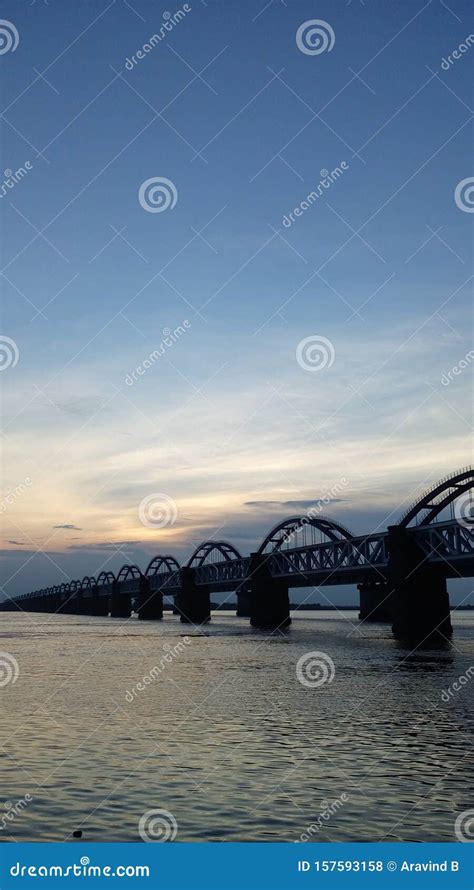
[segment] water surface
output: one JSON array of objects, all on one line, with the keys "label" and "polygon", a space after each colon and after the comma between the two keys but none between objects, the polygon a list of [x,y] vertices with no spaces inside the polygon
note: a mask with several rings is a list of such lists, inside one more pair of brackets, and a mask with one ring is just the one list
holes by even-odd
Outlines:
[{"label": "water surface", "polygon": [[[81,828],[85,841],[137,841],[139,817],[149,809],[164,808],[173,814],[179,826],[177,841],[297,841],[313,824],[313,841],[454,841],[454,818],[473,804],[470,799],[473,679],[451,696],[448,689],[474,664],[474,615],[453,613],[455,635],[450,648],[412,653],[394,640],[387,624],[359,625],[356,612],[298,613],[288,631],[271,634],[251,629],[247,620],[217,612],[203,632],[191,631],[169,614],[160,622],[59,615],[2,613],[0,623],[0,649],[14,655],[21,670],[17,681],[1,689],[1,809],[31,794],[32,800],[0,834],[0,840],[45,841],[70,839],[73,831]],[[336,667],[333,681],[317,688],[305,688],[295,676],[298,658],[313,649],[329,655]],[[144,685],[143,680],[166,653],[170,662]],[[335,799],[343,802],[328,819],[317,819]],[[171,648],[183,643],[174,655]]]}]

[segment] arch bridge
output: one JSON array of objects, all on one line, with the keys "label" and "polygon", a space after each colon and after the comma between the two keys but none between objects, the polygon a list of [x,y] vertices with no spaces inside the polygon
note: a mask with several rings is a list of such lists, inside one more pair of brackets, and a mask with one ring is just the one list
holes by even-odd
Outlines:
[{"label": "arch bridge", "polygon": [[472,524],[474,473],[472,467],[466,467],[442,479],[421,495],[402,517],[397,525],[366,535],[355,535],[344,525],[313,508],[307,514],[289,517],[270,530],[256,551],[244,557],[232,543],[212,540],[201,542],[183,567],[172,555],[155,555],[143,573],[137,565],[125,564],[116,575],[109,571],[13,597],[0,604],[1,611],[15,609],[129,617],[134,608],[142,619],[160,619],[163,614],[163,595],[173,596],[175,609],[183,621],[200,624],[210,619],[210,594],[220,592],[237,592],[237,614],[248,615],[255,626],[281,627],[289,623],[288,588],[349,584],[358,584],[361,602],[360,617],[364,620],[392,620],[397,636],[410,636],[410,627],[417,637],[428,631],[446,638],[450,635],[449,603],[446,585],[446,578],[473,576],[474,546]]}]

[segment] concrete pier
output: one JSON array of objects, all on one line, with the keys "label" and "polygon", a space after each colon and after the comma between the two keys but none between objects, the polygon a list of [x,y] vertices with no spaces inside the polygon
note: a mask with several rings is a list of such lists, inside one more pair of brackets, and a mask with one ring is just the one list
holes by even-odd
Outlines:
[{"label": "concrete pier", "polygon": [[131,595],[128,593],[121,592],[121,588],[117,581],[113,581],[110,601],[110,614],[112,618],[118,617],[123,618],[129,618],[131,615]]},{"label": "concrete pier", "polygon": [[99,596],[100,587],[96,586],[92,589],[92,596],[85,596],[84,599],[86,610],[85,614],[96,616],[108,616],[109,612],[109,596]]},{"label": "concrete pier", "polygon": [[163,617],[163,595],[161,590],[151,590],[150,581],[147,577],[142,576],[140,583],[140,590],[138,602],[138,616],[140,620],[161,620]]},{"label": "concrete pier", "polygon": [[359,619],[370,622],[392,622],[392,585],[386,582],[380,581],[371,581],[362,583],[357,585],[360,597],[360,604]]},{"label": "concrete pier", "polygon": [[211,618],[210,601],[210,592],[208,587],[195,584],[195,572],[193,568],[187,567],[181,569],[180,574],[180,583],[181,589],[179,594],[175,598],[175,606],[180,615],[181,622],[185,623],[200,624],[208,622]]},{"label": "concrete pier", "polygon": [[236,614],[240,617],[251,617],[251,606],[252,596],[250,587],[247,583],[243,583],[237,590],[237,609]]},{"label": "concrete pier", "polygon": [[268,564],[269,556],[253,552],[250,556],[250,571],[248,579],[250,591],[250,624],[255,627],[262,628],[282,628],[291,624],[289,605],[288,584],[282,580],[273,578],[270,572]]},{"label": "concrete pier", "polygon": [[389,566],[390,579],[393,586],[393,633],[398,639],[405,640],[416,646],[444,643],[452,637],[449,597],[445,578],[440,573],[439,568],[429,563],[425,554],[406,528],[401,526],[390,526],[388,530]]}]

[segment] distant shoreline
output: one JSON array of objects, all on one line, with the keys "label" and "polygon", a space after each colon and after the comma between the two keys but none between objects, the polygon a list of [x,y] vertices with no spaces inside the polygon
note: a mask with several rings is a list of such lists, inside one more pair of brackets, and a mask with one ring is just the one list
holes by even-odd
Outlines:
[{"label": "distant shoreline", "polygon": [[[318,603],[307,604],[290,603],[290,611],[360,611],[360,605],[322,605]],[[227,603],[211,603],[211,611],[237,611],[237,605],[234,601]],[[474,605],[461,605],[459,606],[452,606],[451,611],[474,611]],[[172,608],[165,605],[164,611],[172,612]]]}]

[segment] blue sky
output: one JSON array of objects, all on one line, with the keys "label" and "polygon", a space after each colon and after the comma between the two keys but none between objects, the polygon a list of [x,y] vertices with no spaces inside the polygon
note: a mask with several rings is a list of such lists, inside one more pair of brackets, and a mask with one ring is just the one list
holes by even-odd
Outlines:
[{"label": "blue sky", "polygon": [[[472,48],[440,67],[474,29],[466,2],[308,2],[195,0],[181,20],[129,71],[125,64],[181,6],[148,1],[5,3],[1,15],[18,30],[18,47],[2,54],[2,170],[32,167],[1,199],[3,333],[17,344],[19,360],[1,375],[5,427],[3,495],[32,479],[5,512],[1,560],[5,591],[21,591],[137,559],[142,567],[155,552],[170,551],[183,558],[203,539],[217,532],[247,552],[288,510],[284,502],[320,498],[344,476],[349,484],[327,512],[358,532],[388,525],[425,486],[469,460],[470,368],[441,381],[470,352],[471,215],[454,201],[457,184],[472,176]],[[178,519],[170,526],[149,528],[139,520],[139,503],[157,491],[176,503]],[[141,184],[152,177],[172,181],[176,204],[163,212],[147,212],[137,198]],[[307,337],[326,338],[334,348],[334,362],[318,371],[304,369],[296,360],[297,345]],[[334,36],[333,48],[312,55],[300,51],[295,38],[299,26],[317,17]],[[288,227],[282,221],[342,161],[348,168]],[[131,386],[126,378],[156,350],[163,352]],[[187,319],[188,327],[169,347],[163,340]]]}]

